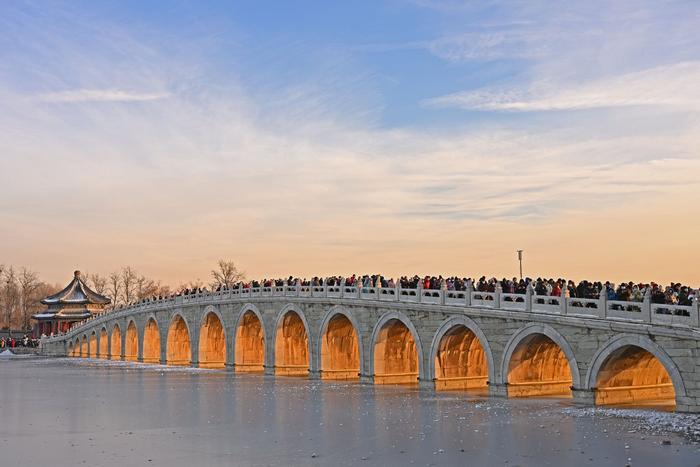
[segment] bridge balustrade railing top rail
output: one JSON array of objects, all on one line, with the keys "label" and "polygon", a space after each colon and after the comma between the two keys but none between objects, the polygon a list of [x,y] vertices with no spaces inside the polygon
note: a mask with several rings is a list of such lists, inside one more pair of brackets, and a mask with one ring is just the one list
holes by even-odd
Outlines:
[{"label": "bridge balustrade railing top rail", "polygon": [[563,315],[692,328],[698,328],[700,321],[700,300],[696,299],[692,306],[652,304],[648,296],[641,302],[607,300],[603,292],[598,299],[536,295],[530,287],[525,294],[504,293],[499,289],[493,292],[476,291],[469,288],[463,291],[431,289],[407,289],[399,287],[390,288],[338,285],[309,286],[293,285],[250,288],[241,287],[209,292],[202,292],[145,302],[113,310],[82,321],[62,336],[57,336],[48,339],[59,339],[78,334],[83,327],[129,316],[141,311],[162,309],[180,304],[199,304],[214,303],[227,300],[247,300],[253,298],[278,297],[317,298],[334,298],[446,306],[452,308],[481,308],[508,311]]}]

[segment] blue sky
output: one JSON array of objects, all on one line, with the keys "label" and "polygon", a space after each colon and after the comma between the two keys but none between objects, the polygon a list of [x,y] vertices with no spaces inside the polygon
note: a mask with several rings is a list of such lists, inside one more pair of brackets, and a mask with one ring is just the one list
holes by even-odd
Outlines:
[{"label": "blue sky", "polygon": [[[143,1],[1,2],[0,7],[0,152],[4,165],[0,206],[8,222],[0,230],[9,247],[0,262],[28,263],[57,276],[68,266],[46,258],[57,248],[80,248],[91,270],[107,270],[124,260],[169,280],[184,280],[220,256],[236,257],[253,273],[310,270],[309,250],[335,252],[313,261],[313,268],[330,272],[339,263],[352,272],[364,267],[389,271],[461,271],[466,263],[498,273],[510,271],[512,250],[526,248],[540,270],[573,275],[625,273],[675,275],[674,265],[663,263],[669,243],[673,255],[700,259],[692,239],[700,226],[696,210],[700,161],[700,4],[694,1],[629,1],[609,2],[396,0],[384,2],[227,2]],[[660,225],[641,236],[640,223],[650,212],[662,219],[669,205],[682,215],[684,228],[670,231]],[[175,260],[171,252],[193,243],[207,246],[202,254]],[[271,252],[267,245],[286,242],[306,244],[300,253]],[[653,252],[653,267],[635,254],[644,240]],[[554,250],[586,250],[567,265]],[[579,226],[579,219],[589,219],[602,230],[593,232]],[[700,279],[689,265],[680,275]],[[408,251],[421,252],[411,259],[397,260]],[[601,261],[612,256],[616,266],[601,266]]]}]

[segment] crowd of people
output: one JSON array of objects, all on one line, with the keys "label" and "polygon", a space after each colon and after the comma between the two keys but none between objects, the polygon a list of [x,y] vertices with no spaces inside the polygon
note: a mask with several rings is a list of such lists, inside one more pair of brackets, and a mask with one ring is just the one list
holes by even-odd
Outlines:
[{"label": "crowd of people", "polygon": [[[631,311],[641,311],[641,307],[633,303],[642,303],[648,295],[651,304],[688,307],[695,304],[700,298],[700,290],[678,283],[663,286],[654,282],[648,283],[623,282],[618,285],[608,281],[604,282],[583,280],[577,283],[572,280],[539,278],[535,279],[525,278],[500,279],[483,276],[476,280],[464,277],[422,276],[402,276],[396,280],[378,274],[370,275],[354,274],[350,277],[334,276],[325,277],[317,276],[310,279],[291,276],[284,278],[255,280],[236,282],[230,285],[219,285],[211,290],[217,292],[240,288],[244,289],[289,286],[314,287],[331,286],[357,287],[364,291],[382,288],[394,288],[398,285],[402,290],[402,294],[414,294],[416,289],[465,292],[471,289],[475,294],[473,298],[483,300],[493,300],[492,294],[498,289],[504,295],[502,301],[524,302],[528,289],[538,304],[559,305],[558,297],[567,297],[581,300],[572,300],[571,306],[597,308],[597,302],[603,294],[608,301],[627,303],[612,303],[611,309]],[[195,295],[210,292],[206,287],[191,287],[166,296],[155,296],[117,307],[119,309],[128,306],[184,296]],[[683,309],[656,307],[656,313],[689,316],[688,309]]]},{"label": "crowd of people", "polygon": [[0,338],[0,349],[4,349],[8,348],[10,349],[18,347],[38,347],[39,343],[39,340],[31,337],[26,333],[21,339],[16,339],[13,337],[4,337]]},{"label": "crowd of people", "polygon": [[[691,306],[700,295],[698,290],[676,282],[666,286],[652,282],[648,283],[623,282],[617,285],[607,282],[583,280],[577,283],[572,280],[546,278],[500,279],[483,276],[476,280],[464,277],[422,276],[402,276],[395,280],[378,274],[370,275],[353,274],[349,277],[335,276],[324,277],[318,276],[309,279],[290,276],[285,278],[254,280],[235,283],[229,286],[220,285],[212,290],[217,291],[241,288],[245,289],[267,287],[295,286],[308,287],[335,286],[358,287],[363,289],[394,288],[398,285],[402,289],[417,289],[459,291],[466,292],[471,287],[471,291],[486,293],[482,296],[478,294],[474,298],[489,300],[497,288],[505,295],[504,300],[521,302],[525,299],[513,295],[525,295],[529,288],[538,303],[558,304],[556,297],[565,297],[584,299],[580,302],[573,302],[573,306],[582,306],[595,307],[595,304],[584,300],[598,300],[603,293],[608,301],[643,302],[647,293],[652,304]],[[143,299],[139,303],[155,301],[182,295],[186,296],[209,292],[206,287],[187,288],[167,297],[159,296]],[[627,305],[626,310],[642,310],[638,307]],[[613,309],[622,308],[622,304],[613,304]],[[538,297],[554,297],[549,299]]]}]

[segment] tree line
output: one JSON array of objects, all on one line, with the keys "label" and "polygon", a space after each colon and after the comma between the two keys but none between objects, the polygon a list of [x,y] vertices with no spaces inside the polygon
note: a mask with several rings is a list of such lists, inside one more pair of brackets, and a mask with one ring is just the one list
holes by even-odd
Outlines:
[{"label": "tree line", "polygon": [[[66,285],[52,284],[42,281],[37,273],[26,267],[17,268],[0,264],[0,329],[30,330],[32,325],[30,316],[46,308],[40,300],[61,290]],[[136,269],[130,266],[125,266],[107,275],[86,272],[81,274],[81,278],[92,290],[111,299],[111,307],[128,304],[152,297],[163,297],[178,293],[186,289],[196,289],[205,287],[205,282],[199,279],[183,283],[173,289],[168,285],[139,273]],[[233,261],[220,259],[217,263],[216,268],[211,271],[211,280],[208,285],[213,289],[219,286],[231,286],[244,278],[244,273],[239,270]]]}]

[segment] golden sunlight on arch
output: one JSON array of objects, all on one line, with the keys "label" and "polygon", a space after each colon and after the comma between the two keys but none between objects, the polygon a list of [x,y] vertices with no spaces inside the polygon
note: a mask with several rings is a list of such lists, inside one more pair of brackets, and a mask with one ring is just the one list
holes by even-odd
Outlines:
[{"label": "golden sunlight on arch", "polygon": [[663,407],[669,409],[675,408],[675,391],[670,375],[660,360],[648,351],[640,347],[629,345],[621,348],[612,353],[604,362],[599,371],[596,379],[595,402],[599,405],[626,405]]},{"label": "golden sunlight on arch", "polygon": [[218,316],[214,313],[210,312],[206,316],[200,330],[199,345],[199,366],[205,368],[224,368],[226,361],[226,340],[223,326]]},{"label": "golden sunlight on arch", "polygon": [[100,359],[108,359],[108,348],[109,344],[108,337],[106,329],[102,329],[100,333],[99,348],[99,355],[98,355]]},{"label": "golden sunlight on arch", "polygon": [[235,371],[240,372],[264,372],[265,345],[262,324],[257,315],[251,310],[245,312],[236,331],[235,348]]},{"label": "golden sunlight on arch", "polygon": [[417,384],[419,373],[418,353],[416,343],[410,330],[404,323],[397,319],[390,319],[380,330],[374,344],[374,384]]},{"label": "golden sunlight on arch", "polygon": [[111,342],[110,359],[119,359],[121,355],[121,332],[119,326],[115,324],[112,331],[111,338]]},{"label": "golden sunlight on arch", "polygon": [[80,347],[80,357],[85,358],[87,358],[89,354],[88,349],[88,341],[86,336],[84,334]]},{"label": "golden sunlight on arch", "polygon": [[437,390],[463,390],[486,391],[488,378],[488,364],[483,346],[474,332],[464,325],[455,325],[441,338],[435,358],[435,386]]},{"label": "golden sunlight on arch", "polygon": [[323,379],[339,379],[343,380],[358,379],[360,368],[359,339],[355,328],[349,319],[344,314],[337,314],[329,321],[321,343],[321,375]]},{"label": "golden sunlight on arch", "polygon": [[97,336],[95,331],[93,331],[90,336],[89,340],[88,353],[88,357],[91,358],[96,358],[97,356],[98,347],[97,342]]},{"label": "golden sunlight on arch", "polygon": [[289,376],[307,376],[309,371],[308,337],[304,323],[299,315],[295,311],[290,311],[286,313],[279,326],[276,333],[275,350],[275,372],[278,375]]},{"label": "golden sunlight on arch", "polygon": [[513,397],[525,397],[552,396],[571,397],[572,376],[568,360],[562,349],[551,339],[543,334],[533,334],[523,339],[517,346],[510,359],[508,374],[508,396]]},{"label": "golden sunlight on arch", "polygon": [[143,346],[143,363],[160,363],[160,346],[161,346],[158,326],[154,319],[150,317],[144,329]]},{"label": "golden sunlight on arch", "polygon": [[128,326],[126,331],[125,340],[124,359],[127,361],[138,361],[138,332],[135,324],[132,320]]},{"label": "golden sunlight on arch", "polygon": [[189,333],[187,326],[184,320],[181,316],[177,315],[171,323],[168,330],[166,356],[166,364],[176,366],[188,366],[191,362],[191,349]]}]

